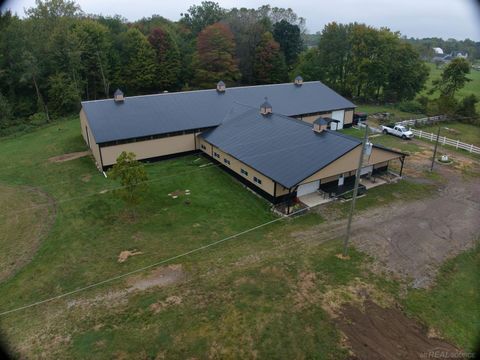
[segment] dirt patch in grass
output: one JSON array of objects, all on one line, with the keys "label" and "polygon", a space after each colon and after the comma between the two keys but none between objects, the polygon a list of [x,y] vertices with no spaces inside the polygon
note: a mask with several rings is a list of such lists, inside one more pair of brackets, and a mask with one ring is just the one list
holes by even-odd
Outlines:
[{"label": "dirt patch in grass", "polygon": [[461,351],[442,339],[431,337],[427,328],[423,326],[416,321],[405,316],[403,312],[395,308],[384,308],[367,299],[361,308],[351,304],[341,306],[341,314],[335,320],[336,326],[346,335],[346,344],[353,353],[353,357],[357,359],[418,359],[431,357],[441,357],[428,355],[434,353],[441,354],[442,359],[449,359],[460,358]]},{"label": "dirt patch in grass", "polygon": [[313,272],[301,272],[299,280],[296,287],[296,291],[294,297],[295,307],[298,309],[302,309],[316,303],[320,297],[320,293],[317,289],[317,275]]},{"label": "dirt patch in grass", "polygon": [[64,154],[57,156],[52,157],[48,159],[51,162],[55,163],[59,163],[68,161],[76,159],[90,155],[91,151],[83,151],[81,152],[76,152]]},{"label": "dirt patch in grass", "polygon": [[147,275],[143,276],[136,276],[131,278],[127,280],[127,284],[129,285],[132,290],[145,290],[152,287],[161,286],[165,286],[181,282],[186,280],[186,275],[181,264],[175,264],[164,267],[160,267],[152,271]]},{"label": "dirt patch in grass", "polygon": [[142,291],[155,287],[161,287],[175,284],[186,280],[186,275],[181,264],[175,264],[164,267],[160,267],[153,270],[149,273],[145,275],[137,275],[129,277],[126,281],[127,287],[126,289],[110,291],[105,293],[100,294],[95,297],[71,300],[67,304],[68,308],[80,306],[81,307],[87,307],[97,305],[102,305],[110,307],[128,303],[128,295],[133,292]]},{"label": "dirt patch in grass", "polygon": [[42,240],[46,237],[55,221],[56,215],[56,208],[54,199],[48,194],[37,188],[29,187],[17,187],[0,184],[0,209],[4,209],[0,214],[0,282],[9,278],[25,265],[30,262],[40,245]]},{"label": "dirt patch in grass", "polygon": [[178,296],[170,296],[165,299],[166,300],[160,301],[159,301],[150,305],[150,310],[154,313],[158,313],[167,308],[171,306],[176,306],[181,304],[182,302],[182,298]]}]

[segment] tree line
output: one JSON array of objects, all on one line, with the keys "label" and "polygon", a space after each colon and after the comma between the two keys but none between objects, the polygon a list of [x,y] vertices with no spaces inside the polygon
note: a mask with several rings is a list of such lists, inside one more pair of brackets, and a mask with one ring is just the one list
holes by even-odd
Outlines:
[{"label": "tree line", "polygon": [[304,21],[290,9],[274,8],[265,5],[258,9],[223,9],[216,3],[207,1],[189,8],[176,23],[157,15],[134,22],[129,22],[119,16],[109,17],[85,14],[73,0],[37,0],[35,6],[26,10],[26,17],[22,19],[7,11],[0,14],[0,112],[1,122],[4,126],[15,119],[45,120],[73,113],[79,110],[80,101],[109,98],[118,86],[128,95],[135,95],[168,91],[208,88],[213,88],[220,79],[230,85],[274,83],[288,81],[288,72],[293,66],[303,48],[301,37]]},{"label": "tree line", "polygon": [[220,79],[229,86],[279,83],[288,81],[301,74],[305,80],[320,80],[343,95],[360,101],[393,102],[411,100],[423,89],[429,73],[415,48],[397,34],[385,28],[378,29],[362,24],[328,24],[319,35],[317,47],[307,49],[303,40],[305,36],[305,21],[291,9],[263,6],[257,9],[240,8],[224,9],[218,3],[207,1],[191,6],[175,23],[157,14],[131,23],[119,16],[109,17],[87,14],[72,0],[36,0],[36,5],[26,10],[26,18],[20,18],[7,11],[0,14],[0,129],[19,124],[42,122],[77,112],[82,100],[93,100],[111,97],[116,88],[122,89],[127,96],[193,89],[213,88]]}]

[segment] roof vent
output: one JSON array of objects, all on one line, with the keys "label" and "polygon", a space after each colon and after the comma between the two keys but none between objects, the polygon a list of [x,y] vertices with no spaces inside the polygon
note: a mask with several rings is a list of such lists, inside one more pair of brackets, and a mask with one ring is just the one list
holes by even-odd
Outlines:
[{"label": "roof vent", "polygon": [[264,102],[261,106],[260,109],[260,113],[265,116],[266,116],[272,113],[272,105],[268,102],[268,98],[266,96]]},{"label": "roof vent", "polygon": [[301,86],[303,83],[303,79],[299,74],[294,80],[294,84],[297,86]]},{"label": "roof vent", "polygon": [[224,93],[226,89],[226,86],[224,82],[220,80],[217,84],[216,89],[218,93]]},{"label": "roof vent", "polygon": [[117,89],[114,93],[114,100],[116,103],[120,103],[124,102],[124,93],[119,89]]},{"label": "roof vent", "polygon": [[319,117],[313,123],[313,130],[318,133],[321,133],[327,129],[328,125],[328,121],[323,118]]}]

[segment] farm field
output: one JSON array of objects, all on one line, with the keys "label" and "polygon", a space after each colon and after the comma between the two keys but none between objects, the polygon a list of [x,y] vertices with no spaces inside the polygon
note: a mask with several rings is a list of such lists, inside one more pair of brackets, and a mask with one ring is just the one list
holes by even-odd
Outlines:
[{"label": "farm field", "polygon": [[[0,317],[0,327],[14,353],[25,358],[60,358],[191,358],[270,357],[336,359],[349,358],[340,330],[340,310],[346,301],[361,302],[357,295],[367,291],[370,298],[387,308],[399,304],[407,310],[411,318],[435,329],[458,348],[472,350],[475,339],[468,333],[479,326],[479,318],[466,325],[461,315],[451,316],[448,325],[441,322],[449,310],[450,298],[441,296],[452,289],[466,295],[454,300],[459,308],[477,303],[478,291],[471,291],[475,277],[470,270],[479,264],[477,254],[453,258],[440,273],[439,282],[431,289],[412,291],[408,279],[392,278],[376,271],[373,254],[351,248],[348,262],[339,258],[344,230],[343,216],[347,202],[329,214],[326,209],[290,219],[282,219],[271,213],[269,204],[251,192],[206,158],[193,155],[146,165],[150,180],[149,189],[133,220],[111,191],[117,184],[99,174],[88,155],[61,162],[57,156],[86,150],[79,132],[78,120],[74,119],[14,138],[0,138],[0,185],[3,193],[0,199],[0,245],[8,250],[0,253],[0,313],[154,264],[158,265],[78,293]],[[369,212],[381,206],[392,208],[392,204],[430,198],[442,182],[430,177],[427,184],[408,179],[398,183],[372,189],[358,201],[360,218],[374,218]],[[392,137],[378,137],[376,141],[397,146],[415,155],[425,149]],[[196,252],[161,263],[166,260],[266,223],[262,227]],[[430,296],[438,296],[435,309],[426,299]],[[330,221],[337,221],[336,228],[330,233]],[[446,282],[447,276],[458,280]]]},{"label": "farm field", "polygon": [[[472,68],[470,74],[466,76],[472,80],[467,82],[463,88],[458,91],[458,97],[461,98],[472,93],[480,97],[480,71],[474,70]],[[430,70],[430,75],[425,88],[430,89],[432,86],[433,81],[440,78],[442,71],[442,67],[437,68],[435,64],[430,63],[426,63]],[[426,96],[426,91],[424,91],[424,92]],[[479,105],[477,102],[477,106]]]}]

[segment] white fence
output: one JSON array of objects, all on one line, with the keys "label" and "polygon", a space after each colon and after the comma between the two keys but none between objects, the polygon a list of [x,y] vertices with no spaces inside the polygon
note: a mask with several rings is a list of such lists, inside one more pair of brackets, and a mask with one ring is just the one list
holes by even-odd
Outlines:
[{"label": "white fence", "polygon": [[[458,140],[453,140],[448,138],[444,136],[439,136],[438,140],[440,145],[448,145],[456,148],[457,149],[462,149],[467,151],[471,153],[480,154],[480,147],[475,146],[472,144],[468,144],[461,142]],[[410,129],[416,137],[423,138],[427,139],[433,142],[437,140],[437,135],[432,133],[421,131],[423,130]]]},{"label": "white fence", "polygon": [[433,124],[438,122],[447,120],[447,116],[445,115],[439,115],[437,116],[427,117],[423,118],[406,120],[395,123],[398,125],[409,126],[414,126],[428,124]]}]

